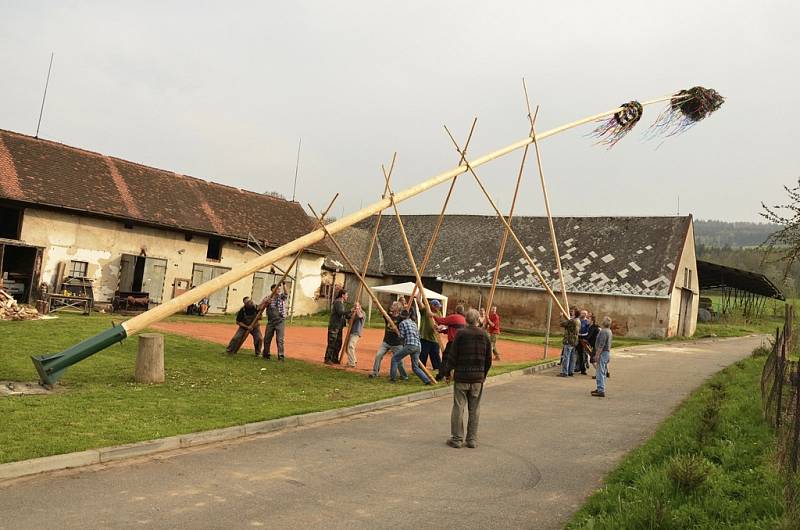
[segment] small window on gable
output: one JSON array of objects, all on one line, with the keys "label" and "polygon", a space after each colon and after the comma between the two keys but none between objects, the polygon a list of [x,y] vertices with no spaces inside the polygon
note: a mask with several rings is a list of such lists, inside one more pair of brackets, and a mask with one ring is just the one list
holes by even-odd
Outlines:
[{"label": "small window on gable", "polygon": [[222,245],[222,240],[219,238],[212,238],[214,237],[208,239],[207,259],[217,261],[221,261]]}]

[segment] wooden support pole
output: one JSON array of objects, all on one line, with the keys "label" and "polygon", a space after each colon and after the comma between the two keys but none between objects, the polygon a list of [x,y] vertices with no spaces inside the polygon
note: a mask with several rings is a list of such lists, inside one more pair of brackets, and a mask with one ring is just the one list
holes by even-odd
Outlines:
[{"label": "wooden support pole", "polygon": [[366,283],[364,276],[350,259],[347,254],[332,234],[328,230],[321,217],[316,213],[311,205],[307,205],[317,219],[318,224],[325,233],[331,242],[332,242],[347,264],[355,273],[357,277],[377,306],[382,315],[389,323],[390,327],[396,332],[399,332],[393,321],[380,304],[377,299],[377,297],[372,290]]},{"label": "wooden support pole", "polygon": [[[414,273],[417,287],[426,310],[426,315],[434,329],[437,329],[437,325],[433,317],[433,312],[431,308],[422,283],[421,277],[414,258],[413,251],[407,237],[399,210],[394,200],[394,194],[391,189],[389,176],[383,167],[384,174],[389,192],[390,201],[393,209],[409,262]],[[421,362],[417,364],[429,378],[431,382],[435,384],[436,380]],[[437,341],[442,352],[444,349],[441,343],[441,338],[437,333]]]},{"label": "wooden support pole", "polygon": [[523,77],[523,85],[530,123],[530,135],[533,140],[535,150],[538,172],[540,179],[547,217],[554,259],[556,264],[560,281],[561,291],[565,309],[569,314],[569,305],[564,276],[561,263],[560,256],[548,194],[543,171],[539,146],[535,131],[535,119],[531,118],[530,111],[530,105],[526,82]]},{"label": "wooden support pole", "polygon": [[[275,295],[279,287],[285,280],[292,268],[298,261],[305,249],[302,249],[297,252],[292,261],[282,274],[281,280],[276,283],[274,288],[272,288],[270,296],[266,299],[264,304],[259,303],[259,309],[253,321],[247,326],[246,331],[230,353],[232,355],[237,353],[241,348],[252,330],[259,325],[259,321],[268,304]],[[327,215],[338,195],[337,193],[323,213],[323,218]]]},{"label": "wooden support pole", "polygon": [[[365,277],[368,271],[368,268],[377,238],[382,218],[383,210],[377,212],[377,218],[368,249],[363,265],[361,269]],[[342,348],[339,353],[338,357],[340,364],[349,342],[353,325],[357,316],[354,312],[350,320],[345,338],[342,344]],[[359,282],[354,302],[357,301],[360,303],[361,295],[363,291],[363,284]],[[389,171],[390,176],[394,168],[396,157],[393,157]],[[381,197],[384,199],[388,191],[388,186],[386,183]]]},{"label": "wooden support pole", "polygon": [[[436,241],[437,242],[448,204],[455,186],[458,176],[455,176],[452,180],[444,202],[424,255],[423,259],[420,265],[420,275],[423,275],[431,258]],[[464,151],[460,156],[458,164],[459,166],[464,162],[469,145],[471,141],[477,120],[477,118],[474,118],[464,147]],[[417,288],[415,284],[408,302],[409,309],[414,298],[416,294]]]},{"label": "wooden support pole", "polygon": [[[509,235],[509,231],[505,230],[501,239],[491,285],[487,301],[487,314],[490,313],[494,302],[494,297],[506,246]],[[509,226],[511,225],[514,211],[529,149],[527,145],[523,151],[523,155],[517,177],[511,205],[509,211],[508,220]],[[539,110],[538,105],[532,118],[529,102],[528,104],[528,117],[531,122],[531,129],[529,134],[533,135],[533,125]]]},{"label": "wooden support pole", "polygon": [[[473,176],[481,190],[496,213],[496,214],[507,230],[528,263],[533,268],[534,272],[548,294],[554,301],[565,318],[570,318],[569,314],[561,304],[549,285],[544,278],[541,272],[528,253],[523,244],[519,239],[498,208],[495,202],[470,164],[467,161],[467,169]],[[458,151],[460,152],[460,148],[449,130],[445,125],[445,130]]]},{"label": "wooden support pole", "polygon": [[[153,324],[179,311],[218,290],[274,263],[281,258],[292,255],[322,240],[325,236],[325,232],[318,229],[268,252],[172,299],[128,320],[121,325],[127,337],[139,333]],[[529,136],[494,151],[436,175],[394,195],[393,200],[397,203],[407,200],[468,171],[469,167],[476,168],[531,144],[535,140]],[[326,226],[328,231],[334,234],[390,206],[390,200],[385,198],[378,202],[367,206]],[[535,139],[539,141],[591,122],[611,116],[626,109],[620,106],[609,110],[567,123],[536,135]],[[669,101],[674,97],[670,95],[642,102],[643,106]]]}]

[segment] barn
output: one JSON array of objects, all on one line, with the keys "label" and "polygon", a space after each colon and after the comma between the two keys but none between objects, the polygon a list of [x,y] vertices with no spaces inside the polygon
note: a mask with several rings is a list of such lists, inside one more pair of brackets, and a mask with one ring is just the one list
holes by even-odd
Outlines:
[{"label": "barn", "polygon": [[[138,300],[147,299],[145,307],[161,303],[254,257],[254,253],[277,247],[314,229],[314,225],[299,204],[278,197],[247,191],[0,129],[0,274],[5,289],[22,302],[32,303],[46,290],[53,296],[66,291],[91,298],[96,305],[110,304],[127,293],[135,293]],[[291,308],[295,314],[313,313],[325,305],[318,301],[321,267],[328,248],[322,243],[306,250],[290,272],[289,293],[293,296]],[[209,300],[211,313],[236,312],[244,296],[262,297],[291,261],[286,259],[214,293]]]},{"label": "barn", "polygon": [[[691,336],[695,331],[699,297],[692,216],[671,217],[560,217],[554,219],[566,287],[571,306],[589,309],[599,316],[610,315],[615,321],[615,330],[622,335],[649,337]],[[472,215],[446,215],[423,281],[424,285],[449,297],[451,308],[457,300],[477,308],[486,302],[504,229],[496,217]],[[548,326],[548,297],[519,249],[509,240],[500,270],[495,300],[506,327],[542,331]],[[379,227],[377,244],[368,272],[369,281],[374,284],[408,281],[413,277],[395,217],[384,216]],[[550,243],[547,219],[543,217],[517,217],[512,221],[515,231],[553,289],[560,293],[560,283]],[[405,215],[402,220],[417,262],[421,261],[437,220],[436,215]],[[345,250],[358,266],[362,265],[376,218],[372,218],[346,231],[341,237]],[[350,290],[357,284],[341,258],[334,255],[325,260],[325,269],[338,273],[340,281]],[[550,327],[558,326],[558,310],[551,312]]]}]

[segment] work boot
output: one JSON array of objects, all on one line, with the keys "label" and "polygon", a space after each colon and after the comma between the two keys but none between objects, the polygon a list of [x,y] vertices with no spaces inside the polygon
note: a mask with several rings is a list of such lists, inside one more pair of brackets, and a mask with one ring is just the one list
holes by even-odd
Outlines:
[{"label": "work boot", "polygon": [[461,448],[463,443],[455,441],[451,438],[446,441],[447,445],[453,448]]}]

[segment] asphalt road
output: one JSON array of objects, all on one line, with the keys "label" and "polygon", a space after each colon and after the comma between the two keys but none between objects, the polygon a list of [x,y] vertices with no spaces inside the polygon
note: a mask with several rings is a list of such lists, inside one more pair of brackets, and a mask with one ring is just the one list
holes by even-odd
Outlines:
[{"label": "asphalt road", "polygon": [[456,526],[478,528],[561,528],[624,454],[644,441],[677,404],[710,375],[750,353],[762,340],[751,338],[633,348],[613,353],[606,399],[589,397],[594,381],[589,377],[557,378],[554,371],[512,379],[507,383],[486,388],[483,399],[478,449],[451,449],[444,444],[448,435],[451,398],[442,398],[275,434],[177,452],[158,457],[36,477],[0,485],[0,529],[17,530],[55,526],[65,529],[123,528],[439,528]]}]

